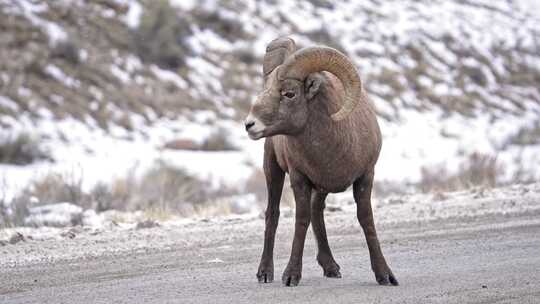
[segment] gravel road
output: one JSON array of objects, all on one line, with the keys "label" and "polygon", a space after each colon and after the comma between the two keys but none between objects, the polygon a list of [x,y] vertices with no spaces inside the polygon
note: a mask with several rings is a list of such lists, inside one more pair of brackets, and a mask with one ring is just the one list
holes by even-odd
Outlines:
[{"label": "gravel road", "polygon": [[[337,279],[325,278],[315,260],[315,242],[310,232],[306,244],[303,278],[298,287],[284,287],[279,280],[270,284],[258,284],[255,275],[262,246],[262,220],[257,218],[249,220],[232,220],[216,223],[211,221],[180,228],[158,227],[144,230],[141,234],[148,244],[163,242],[163,235],[180,239],[161,247],[143,246],[131,251],[110,252],[97,255],[81,255],[70,258],[47,259],[8,263],[7,259],[14,259],[13,249],[21,255],[33,255],[36,244],[7,245],[0,270],[0,303],[454,303],[540,303],[540,208],[537,185],[524,200],[530,208],[513,212],[485,212],[413,221],[380,221],[378,227],[383,250],[400,283],[398,287],[378,287],[371,271],[367,249],[360,228],[348,208],[328,213],[328,227],[329,240],[337,262],[341,265],[343,278]],[[292,238],[292,217],[283,217],[277,234],[275,269],[277,279],[285,267]],[[92,246],[92,236],[46,242],[51,250],[63,250],[65,242],[75,242],[70,246],[83,251],[86,246]],[[117,237],[100,241],[102,246],[119,246]],[[477,205],[491,206],[488,193]],[[498,194],[492,199],[501,199]],[[519,198],[514,198],[519,205]]]}]

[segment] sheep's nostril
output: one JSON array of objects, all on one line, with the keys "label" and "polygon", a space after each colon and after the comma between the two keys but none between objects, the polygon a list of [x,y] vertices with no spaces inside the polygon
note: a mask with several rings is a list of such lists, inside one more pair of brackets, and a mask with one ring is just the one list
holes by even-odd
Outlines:
[{"label": "sheep's nostril", "polygon": [[256,124],[255,123],[254,121],[250,121],[245,123],[245,127],[246,131],[247,131]]}]

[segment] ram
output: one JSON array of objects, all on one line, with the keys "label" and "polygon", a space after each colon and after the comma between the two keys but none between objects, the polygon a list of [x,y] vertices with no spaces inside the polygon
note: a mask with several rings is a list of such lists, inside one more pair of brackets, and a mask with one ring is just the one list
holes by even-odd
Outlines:
[{"label": "ram", "polygon": [[245,122],[245,128],[250,138],[256,140],[265,137],[264,154],[264,166],[268,195],[268,203],[265,215],[264,247],[257,275],[259,282],[272,282],[274,277],[273,254],[275,235],[279,217],[279,208],[285,174],[288,172],[296,203],[294,236],[290,258],[282,277],[283,285],[297,286],[301,278],[303,250],[307,230],[311,221],[318,247],[317,260],[323,270],[324,276],[337,278],[341,277],[340,267],[334,259],[328,243],[324,220],[325,199],[329,193],[343,192],[352,185],[354,197],[357,207],[357,218],[364,232],[370,255],[372,269],[379,285],[398,285],[398,281],[387,264],[380,247],[375,228],[371,204],[371,194],[374,176],[374,169],[381,147],[381,135],[374,111],[354,66],[348,58],[337,50],[327,47],[310,47],[298,50],[293,40],[289,38],[278,38],[268,45],[263,65],[264,89],[257,97]]}]

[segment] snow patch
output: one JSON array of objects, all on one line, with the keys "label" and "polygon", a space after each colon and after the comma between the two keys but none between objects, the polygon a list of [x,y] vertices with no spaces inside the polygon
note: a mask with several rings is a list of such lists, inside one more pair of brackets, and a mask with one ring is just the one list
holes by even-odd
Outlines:
[{"label": "snow patch", "polygon": [[80,81],[72,77],[67,75],[58,67],[57,66],[52,64],[48,64],[45,68],[45,72],[56,80],[60,82],[66,86],[71,88],[80,86]]},{"label": "snow patch", "polygon": [[10,110],[16,112],[19,108],[16,102],[9,98],[10,97],[2,96],[0,94],[0,107],[2,107]]},{"label": "snow patch", "polygon": [[59,203],[29,208],[29,216],[24,221],[27,226],[48,226],[59,227],[72,226],[81,223],[82,219],[83,209],[80,207],[70,203],[64,202],[66,203]]},{"label": "snow patch", "polygon": [[141,4],[136,0],[128,0],[122,2],[126,2],[128,6],[128,12],[124,15],[122,19],[130,28],[134,29],[139,27],[141,17],[143,12],[143,8]]},{"label": "snow patch", "polygon": [[198,3],[199,5],[199,1],[193,0],[169,0],[169,3],[174,7],[179,8],[183,10],[188,11],[194,8]]},{"label": "snow patch", "polygon": [[123,83],[126,84],[130,82],[131,82],[131,78],[129,74],[130,73],[128,73],[117,66],[118,65],[112,64],[110,67],[111,74],[115,76],[117,78]]},{"label": "snow patch", "polygon": [[151,65],[150,69],[159,80],[167,82],[170,82],[176,85],[178,88],[183,89],[187,89],[188,86],[185,80],[181,78],[178,74],[167,70],[162,69],[155,65]]}]

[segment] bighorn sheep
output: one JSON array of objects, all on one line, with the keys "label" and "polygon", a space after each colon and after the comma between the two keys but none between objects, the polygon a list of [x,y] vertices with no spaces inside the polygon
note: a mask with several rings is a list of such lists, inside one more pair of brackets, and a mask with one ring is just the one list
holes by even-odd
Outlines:
[{"label": "bighorn sheep", "polygon": [[273,249],[279,214],[279,207],[285,173],[289,174],[296,204],[295,230],[290,258],[281,280],[286,286],[297,286],[301,278],[303,250],[306,233],[311,220],[318,247],[317,261],[323,269],[324,276],[337,278],[341,277],[339,265],[335,262],[328,243],[324,220],[325,199],[329,193],[344,192],[352,183],[357,209],[357,218],[365,234],[370,255],[372,269],[379,285],[398,285],[398,281],[385,261],[376,233],[371,206],[371,193],[374,175],[374,169],[381,147],[381,135],[373,108],[363,88],[357,71],[349,59],[337,50],[327,47],[312,47],[296,50],[295,42],[289,38],[278,38],[268,45],[263,65],[264,89],[257,97],[245,122],[245,128],[250,138],[256,140],[265,137],[264,154],[264,166],[268,195],[268,203],[266,211],[264,247],[257,275],[259,282],[273,282]]}]

